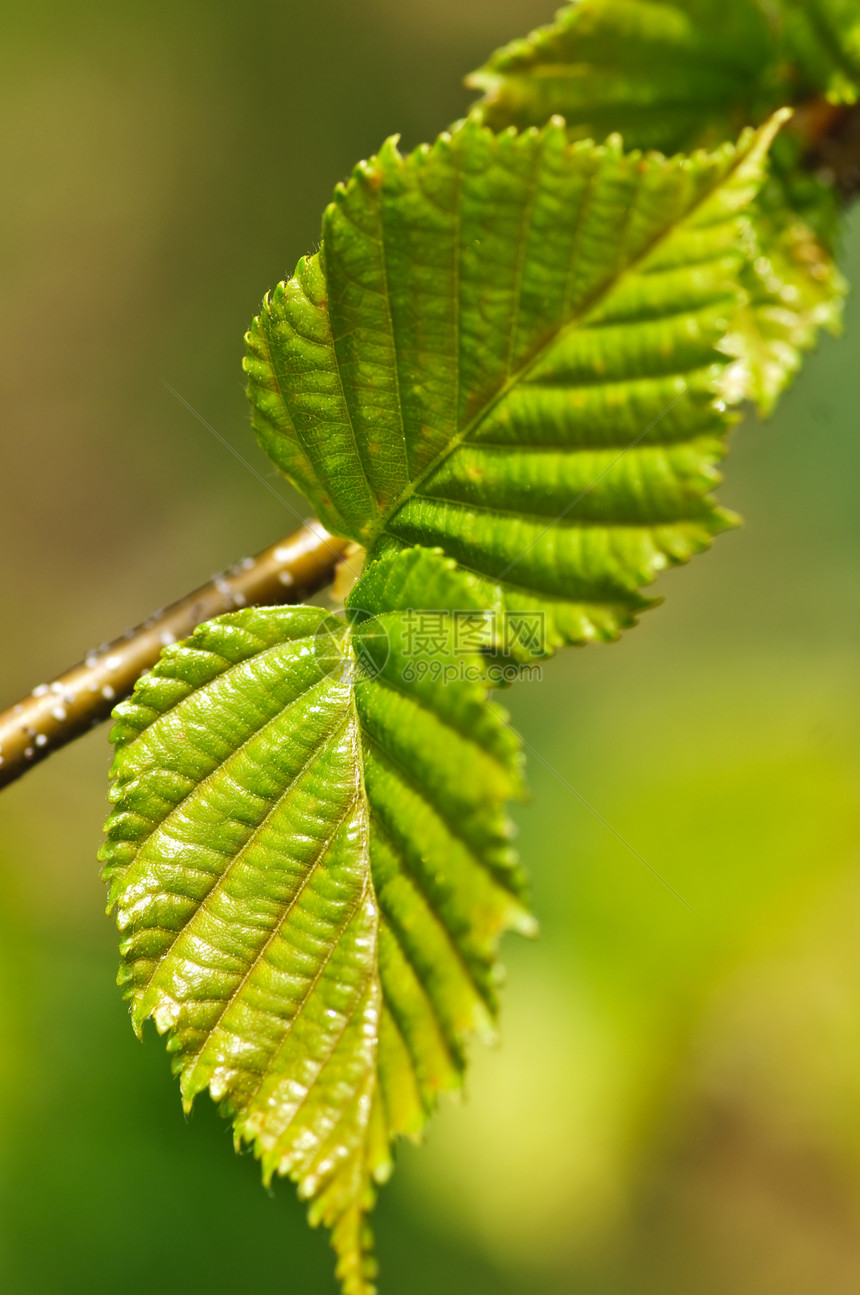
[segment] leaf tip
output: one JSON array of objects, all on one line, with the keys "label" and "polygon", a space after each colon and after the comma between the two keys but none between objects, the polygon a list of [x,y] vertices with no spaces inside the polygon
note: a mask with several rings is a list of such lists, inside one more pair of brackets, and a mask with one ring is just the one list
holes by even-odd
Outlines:
[{"label": "leaf tip", "polygon": [[530,939],[537,938],[540,933],[540,927],[537,917],[527,909],[523,908],[514,911],[512,917],[511,930],[517,934]]}]

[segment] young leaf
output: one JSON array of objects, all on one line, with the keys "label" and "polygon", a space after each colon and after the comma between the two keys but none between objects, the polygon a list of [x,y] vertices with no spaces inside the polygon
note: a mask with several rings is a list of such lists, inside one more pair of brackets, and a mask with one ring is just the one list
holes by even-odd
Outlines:
[{"label": "young leaf", "polygon": [[[565,117],[571,138],[602,137],[620,130],[627,146],[651,147],[667,153],[692,150],[760,124],[774,109],[829,90],[835,62],[845,68],[860,19],[837,13],[841,0],[788,0],[767,19],[757,0],[582,0],[561,10],[554,23],[500,50],[467,83],[484,92],[472,115],[496,129],[527,126],[555,112]],[[741,277],[745,291],[728,346],[740,361],[734,394],[754,400],[762,413],[769,413],[822,329],[839,330],[845,287],[833,260],[835,239],[818,228],[810,207],[833,207],[833,191],[804,171],[804,150],[797,139],[777,140],[779,176],[771,181],[771,201],[750,206],[758,242]]]},{"label": "young leaf", "polygon": [[[776,105],[767,82],[776,54],[776,37],[756,0],[580,0],[559,10],[554,22],[500,49],[466,83],[484,94],[474,114],[494,130],[541,125],[554,113],[565,117],[573,138],[603,139],[612,132],[621,132],[628,147],[654,148],[668,154],[736,138],[744,126],[759,122]],[[767,108],[761,111],[762,96],[767,96]]]},{"label": "young leaf", "polygon": [[730,416],[721,397],[725,357],[717,350],[737,305],[744,209],[759,187],[764,156],[781,118],[733,146],[687,158],[623,153],[619,144],[570,143],[560,120],[539,131],[495,135],[472,120],[403,158],[391,142],[338,189],[323,221],[323,249],[269,295],[248,336],[247,369],[257,437],[278,466],[310,497],[325,525],[379,553],[413,543],[440,547],[474,573],[486,608],[547,616],[543,649],[616,635],[647,602],[638,591],[662,569],[704,548],[729,519],[709,498]]},{"label": "young leaf", "polygon": [[762,416],[771,414],[780,395],[801,366],[803,352],[813,349],[821,328],[836,336],[841,331],[843,304],[848,285],[810,226],[787,210],[771,216],[757,205],[754,222],[756,254],[744,268],[742,282],[745,292],[744,303],[732,319],[732,331],[725,341],[725,349],[738,357],[739,392],[755,403]]},{"label": "young leaf", "polygon": [[855,103],[860,95],[860,14],[855,0],[779,0],[784,28],[784,41],[787,55],[800,69],[808,89],[824,93],[832,102]]},{"label": "young leaf", "polygon": [[[205,1088],[233,1120],[237,1144],[249,1143],[262,1161],[264,1176],[288,1174],[311,1203],[311,1219],[330,1226],[346,1295],[370,1293],[374,1268],[365,1216],[390,1169],[389,1138],[398,1133],[418,1134],[439,1092],[460,1082],[467,1034],[491,1031],[496,1009],[496,945],[503,930],[530,927],[504,803],[520,789],[519,747],[500,710],[487,701],[479,657],[456,652],[454,613],[477,607],[472,583],[435,552],[413,550],[379,561],[353,591],[345,620],[309,606],[248,609],[205,623],[188,641],[172,646],[116,712],[113,808],[101,857],[123,939],[120,976],[138,1033],[149,1016],[167,1037],[186,1110]],[[413,608],[432,609],[432,653],[420,652]]]}]

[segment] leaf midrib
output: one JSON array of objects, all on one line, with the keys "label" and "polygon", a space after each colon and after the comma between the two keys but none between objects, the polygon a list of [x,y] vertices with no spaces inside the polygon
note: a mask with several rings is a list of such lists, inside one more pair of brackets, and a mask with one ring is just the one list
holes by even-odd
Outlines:
[{"label": "leaf midrib", "polygon": [[586,324],[589,318],[619,287],[626,279],[638,272],[642,264],[668,239],[688,222],[733,177],[749,159],[761,135],[757,133],[743,152],[737,151],[731,165],[708,191],[686,210],[683,218],[656,236],[622,272],[594,294],[572,318],[555,330],[520,368],[510,375],[489,400],[449,442],[404,489],[398,501],[382,514],[377,524],[368,531],[367,547],[369,554],[386,533],[388,524],[401,508],[417,491],[421,484],[439,468],[462,443],[468,439],[519,384],[527,380],[529,373],[539,366],[549,350],[566,336]]},{"label": "leaf midrib", "polygon": [[[154,817],[148,819],[150,827],[141,840],[136,853],[136,858],[146,846],[150,840],[187,801],[209,785],[221,774],[225,766],[234,761],[253,741],[279,722],[287,712],[304,700],[329,681],[330,675],[324,675],[319,679],[311,683],[269,717],[254,727],[243,740],[217,761],[211,770],[201,778],[192,782],[187,791],[172,802],[160,818]],[[273,655],[288,645],[284,642],[280,642],[232,665],[227,669],[214,677],[209,683],[220,683],[232,673],[250,661],[256,662],[265,657]],[[170,715],[174,715],[183,703],[195,697],[200,689],[194,690],[155,717],[128,745],[128,749],[138,740],[144,736],[154,723]],[[291,645],[309,642],[314,636],[305,637],[288,641]],[[171,770],[179,776],[190,782],[190,776],[178,770]],[[123,773],[122,777],[130,781],[127,774]],[[135,776],[140,777],[140,769]]]},{"label": "leaf midrib", "polygon": [[[228,1030],[223,1021],[232,1006],[238,1001],[250,979],[279,935],[333,845],[338,834],[356,807],[358,796],[354,793],[323,840],[295,890],[280,907],[280,911],[258,950],[248,962],[247,966],[235,988],[224,998],[222,1007],[213,1023],[208,1027],[205,1041],[193,1056],[193,1065],[202,1064],[206,1049],[219,1027]],[[258,837],[315,761],[321,758],[349,721],[349,716],[345,716],[341,723],[325,736],[313,759],[306,762],[299,774],[284,790],[254,831]],[[194,915],[204,911],[218,888],[217,884],[201,902]],[[248,841],[231,860],[230,867],[247,850]],[[206,916],[226,926],[225,920],[207,911]],[[182,927],[179,935],[186,935],[191,924],[191,920]],[[176,941],[162,959],[161,965],[173,952]],[[219,880],[227,879],[228,867]]]},{"label": "leaf midrib", "polygon": [[[368,868],[368,874],[365,884],[351,905],[305,993],[295,1014],[288,1023],[284,1034],[278,1042],[260,1078],[254,1097],[245,1103],[246,1110],[256,1100],[265,1083],[276,1070],[295,1025],[324,975],[338,945],[359,913],[368,895],[372,895],[375,909],[379,911]],[[291,1127],[313,1092],[316,1084],[331,1060],[354,1017],[354,1013],[348,1013],[317,1071],[315,1077],[297,1106],[286,1128]],[[356,1006],[360,1006],[370,985],[378,976],[374,956],[356,995]],[[376,1058],[374,1057],[373,1067],[375,1072]]]},{"label": "leaf midrib", "polygon": [[[575,63],[543,63],[532,66],[527,66],[505,73],[492,72],[486,79],[491,82],[490,89],[496,89],[502,82],[516,79],[521,81],[548,79],[573,81],[584,80],[583,74],[604,76],[607,72],[623,77],[630,69],[622,64],[601,64],[598,68],[585,60],[580,60]],[[727,82],[745,83],[749,78],[749,74],[744,75],[744,70],[735,64],[721,64],[716,67],[717,74]],[[656,54],[649,68],[643,67],[636,70],[642,72],[653,71],[655,66],[663,70],[677,70],[677,51],[671,49],[661,58]],[[703,61],[701,66],[690,67],[691,78],[698,71],[714,68],[714,61]],[[729,85],[726,92],[728,96],[733,86]]]},{"label": "leaf midrib", "polygon": [[[287,799],[296,789],[302,779],[324,755],[330,742],[347,724],[349,716],[342,716],[331,729],[321,736],[320,743],[312,749],[307,758],[283,789],[277,794],[260,819],[253,827],[247,837],[229,858],[222,872],[214,874],[212,885],[186,921],[174,932],[172,942],[158,955],[153,971],[140,993],[147,993],[156,988],[157,978],[179,942],[200,913],[204,912],[216,895],[222,893],[228,880]],[[168,822],[171,814],[151,833],[143,840],[130,869],[136,866],[155,833]],[[349,806],[350,811],[354,806],[354,797]]]}]

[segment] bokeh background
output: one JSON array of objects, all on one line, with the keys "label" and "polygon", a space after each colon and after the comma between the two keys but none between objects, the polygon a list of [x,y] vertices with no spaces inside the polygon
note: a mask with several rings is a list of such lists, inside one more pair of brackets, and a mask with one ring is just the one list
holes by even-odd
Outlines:
[{"label": "bokeh background", "polygon": [[[722,498],[748,521],[691,566],[662,580],[667,603],[616,646],[564,653],[507,699],[531,748],[531,802],[518,816],[543,936],[505,944],[509,977],[501,1048],[477,1054],[463,1105],[446,1105],[420,1152],[406,1147],[376,1217],[386,1295],[848,1295],[860,1289],[860,738],[858,734],[860,305],[852,304],[845,341],[824,343],[770,425],[747,420],[734,436]],[[249,435],[240,368],[243,333],[263,292],[317,244],[320,213],[334,182],[396,130],[410,146],[442,129],[469,102],[459,79],[495,45],[549,17],[553,0],[245,0],[34,1],[4,10],[0,81],[0,335],[0,690],[5,704],[231,561],[288,532],[306,508],[271,472]],[[0,797],[0,1288],[9,1295],[281,1291],[288,1295],[333,1295],[332,1262],[324,1235],[309,1231],[288,1183],[266,1195],[253,1160],[233,1157],[229,1132],[205,1100],[186,1122],[160,1041],[135,1041],[114,982],[116,941],[94,860],[106,805],[107,738],[102,729],[50,761]],[[278,490],[279,501],[163,385],[169,383]],[[852,221],[845,248],[847,271],[860,279],[860,220]]]}]

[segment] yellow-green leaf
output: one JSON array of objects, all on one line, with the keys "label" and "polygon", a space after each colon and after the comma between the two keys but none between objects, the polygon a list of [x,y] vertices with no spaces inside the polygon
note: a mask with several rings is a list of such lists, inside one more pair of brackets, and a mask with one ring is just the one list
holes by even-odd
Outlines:
[{"label": "yellow-green leaf", "polygon": [[247,368],[257,436],[274,461],[309,496],[326,526],[367,546],[371,561],[390,548],[417,544],[440,547],[477,578],[484,606],[506,614],[536,613],[547,620],[540,650],[616,635],[648,603],[640,591],[663,569],[702,550],[729,519],[710,498],[731,414],[726,407],[722,340],[738,303],[746,207],[755,194],[778,119],[739,143],[688,158],[624,153],[619,143],[571,143],[560,120],[539,131],[493,133],[472,120],[403,158],[391,142],[338,189],[325,217],[323,249],[269,295],[248,336]]},{"label": "yellow-green leaf", "polygon": [[506,928],[531,929],[504,803],[520,790],[519,744],[499,708],[487,700],[480,655],[457,648],[456,617],[479,608],[473,584],[436,553],[416,549],[381,561],[355,587],[344,618],[308,606],[246,609],[209,622],[169,650],[116,712],[113,808],[101,857],[122,938],[122,983],[138,1033],[149,1016],[166,1036],[186,1108],[206,1089],[233,1121],[237,1143],[251,1144],[266,1176],[290,1175],[310,1204],[311,1219],[331,1227],[345,1295],[372,1292],[374,1266],[366,1221],[376,1183],[391,1172],[389,1141],[396,1134],[418,1135],[440,1092],[460,1084],[468,1035],[492,1032],[496,1009],[497,943]]}]

